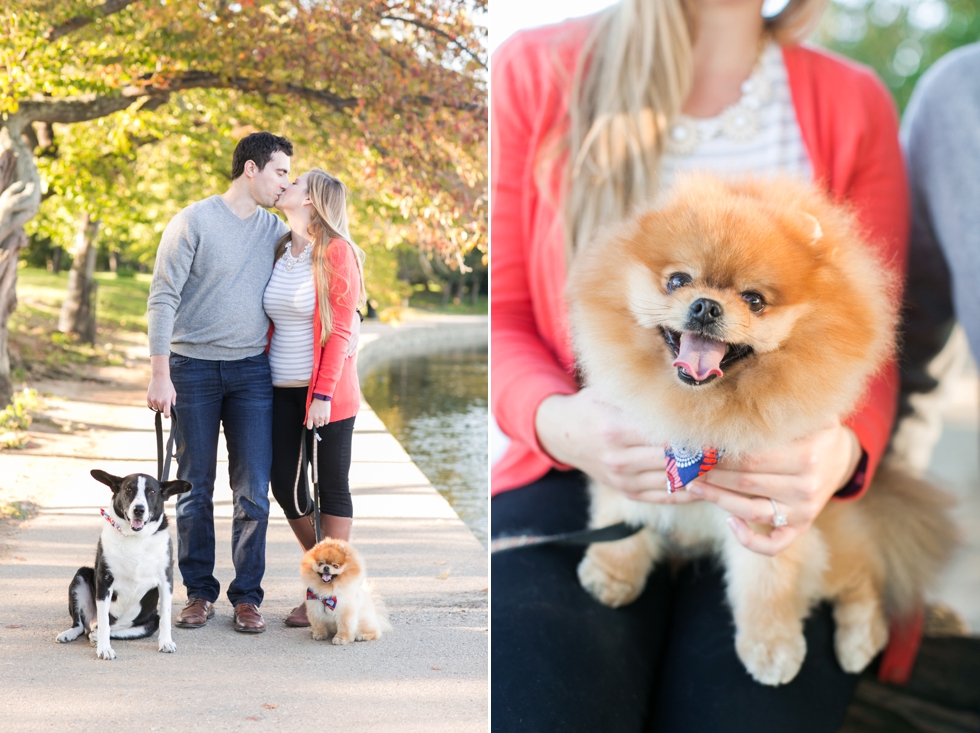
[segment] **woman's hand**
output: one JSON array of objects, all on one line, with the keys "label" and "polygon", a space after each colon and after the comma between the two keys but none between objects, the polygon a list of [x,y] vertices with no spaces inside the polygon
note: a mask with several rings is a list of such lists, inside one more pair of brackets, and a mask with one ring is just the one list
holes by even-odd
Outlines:
[{"label": "woman's hand", "polygon": [[314,398],[308,412],[308,418],[306,426],[309,429],[322,426],[330,422],[331,402]]},{"label": "woman's hand", "polygon": [[[713,502],[733,515],[726,520],[740,543],[757,553],[773,556],[785,549],[810,526],[833,495],[850,480],[863,453],[855,433],[838,422],[786,446],[730,463],[723,458],[719,466],[689,485],[688,492]],[[775,501],[780,513],[785,515],[788,524],[773,528],[768,534],[761,534],[753,530],[750,524],[772,525],[775,512],[770,498]]]},{"label": "woman's hand", "polygon": [[552,395],[543,400],[536,413],[535,424],[538,439],[544,450],[558,462],[578,468],[603,485],[619,490],[630,499],[653,503],[676,504],[700,501],[699,497],[686,492],[669,493],[666,489],[667,483],[664,449],[662,445],[651,445],[631,426],[621,412],[601,401],[594,389],[587,387],[572,395]]}]

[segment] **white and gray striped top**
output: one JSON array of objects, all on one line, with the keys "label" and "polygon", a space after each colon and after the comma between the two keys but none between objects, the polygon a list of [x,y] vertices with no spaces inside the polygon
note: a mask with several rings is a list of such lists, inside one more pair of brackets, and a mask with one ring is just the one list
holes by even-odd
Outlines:
[{"label": "white and gray striped top", "polygon": [[[661,159],[661,190],[668,189],[678,173],[685,171],[713,172],[728,177],[752,173],[763,176],[779,173],[802,177],[808,181],[812,179],[812,167],[799,126],[792,100],[788,76],[780,46],[771,40],[763,51],[760,63],[762,72],[772,88],[769,98],[758,107],[759,130],[750,140],[736,141],[722,134],[701,141],[695,150],[687,154],[664,154]],[[710,122],[700,119],[699,123]]]},{"label": "white and gray striped top", "polygon": [[269,357],[273,386],[280,387],[300,387],[309,385],[313,367],[313,318],[316,300],[314,279],[310,260],[296,263],[291,270],[286,269],[286,257],[282,257],[276,264],[264,293],[263,306],[266,313],[275,326],[269,352]]}]

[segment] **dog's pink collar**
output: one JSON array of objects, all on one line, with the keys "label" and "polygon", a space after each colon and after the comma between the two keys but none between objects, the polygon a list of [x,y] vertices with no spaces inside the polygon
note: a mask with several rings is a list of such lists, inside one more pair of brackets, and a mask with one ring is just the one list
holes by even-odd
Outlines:
[{"label": "dog's pink collar", "polygon": [[101,514],[106,521],[120,532],[120,534],[124,534],[121,528],[106,511],[105,509],[100,509]]},{"label": "dog's pink collar", "polygon": [[319,600],[327,607],[331,610],[335,610],[337,604],[337,600],[336,596],[321,597],[308,588],[307,591],[307,600]]}]

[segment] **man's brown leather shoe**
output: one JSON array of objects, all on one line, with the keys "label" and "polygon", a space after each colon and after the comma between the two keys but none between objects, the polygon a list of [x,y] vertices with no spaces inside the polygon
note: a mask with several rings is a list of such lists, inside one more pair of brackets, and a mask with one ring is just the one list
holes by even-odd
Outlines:
[{"label": "man's brown leather shoe", "polygon": [[213,603],[207,601],[199,598],[192,598],[187,601],[184,607],[179,613],[176,620],[175,625],[182,628],[199,628],[205,626],[210,618],[212,618],[215,614]]},{"label": "man's brown leather shoe", "polygon": [[234,630],[247,633],[260,633],[265,631],[266,626],[264,620],[255,604],[249,603],[241,603],[235,606],[234,613]]},{"label": "man's brown leather shoe", "polygon": [[304,601],[299,606],[292,610],[291,614],[284,620],[285,625],[292,627],[310,627],[310,622],[307,615],[306,601]]}]

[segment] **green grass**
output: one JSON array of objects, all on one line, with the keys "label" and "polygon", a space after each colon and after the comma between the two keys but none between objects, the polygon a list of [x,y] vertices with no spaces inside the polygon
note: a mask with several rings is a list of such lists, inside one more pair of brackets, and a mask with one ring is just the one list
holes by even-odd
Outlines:
[{"label": "green grass", "polygon": [[[94,277],[98,283],[96,314],[98,325],[132,331],[146,331],[146,305],[152,275],[139,273],[125,277],[118,277],[115,273],[97,272]],[[40,268],[21,266],[18,272],[18,297],[35,308],[43,309],[57,316],[67,291],[68,272],[61,272],[56,275]]]},{"label": "green grass", "polygon": [[434,313],[457,315],[486,315],[488,311],[488,299],[486,295],[480,295],[476,306],[472,302],[472,298],[467,294],[458,302],[450,300],[446,307],[442,306],[442,293],[424,289],[416,288],[409,299],[409,307],[427,312]]},{"label": "green grass", "polygon": [[146,332],[145,311],[151,276],[141,274],[121,278],[112,273],[95,273],[98,284],[96,314],[98,333],[95,345],[81,344],[76,337],[60,333],[57,328],[61,307],[67,291],[68,273],[53,274],[43,269],[21,265],[18,270],[17,294],[19,303],[9,320],[9,345],[14,379],[19,381],[31,378],[76,376],[76,365],[120,365],[124,363],[123,355],[111,345],[114,332]]}]

